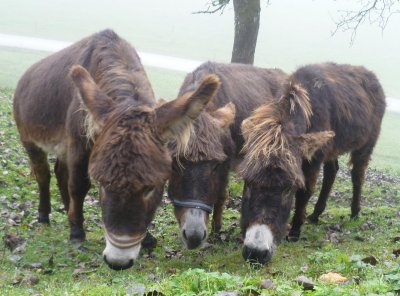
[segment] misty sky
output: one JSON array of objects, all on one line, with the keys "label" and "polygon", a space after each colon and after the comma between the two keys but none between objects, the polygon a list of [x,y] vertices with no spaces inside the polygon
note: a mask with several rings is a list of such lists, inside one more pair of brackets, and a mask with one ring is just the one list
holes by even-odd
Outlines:
[{"label": "misty sky", "polygon": [[[223,15],[195,15],[191,12],[206,9],[207,0],[87,0],[83,1],[73,0],[0,0],[0,32],[60,40],[74,41],[105,28],[111,28],[134,44],[139,50],[198,60],[212,60],[226,62],[230,60],[233,41],[233,6],[227,7]],[[262,11],[258,45],[256,52],[255,65],[281,68],[287,71],[293,71],[296,67],[309,63],[329,61],[364,65],[377,73],[385,88],[387,95],[400,98],[400,85],[398,81],[400,74],[400,37],[400,14],[394,15],[383,34],[379,27],[365,24],[360,27],[354,45],[350,47],[350,33],[339,32],[334,36],[330,36],[340,15],[339,10],[357,8],[359,1],[343,0],[271,0],[269,6],[262,0]]]}]

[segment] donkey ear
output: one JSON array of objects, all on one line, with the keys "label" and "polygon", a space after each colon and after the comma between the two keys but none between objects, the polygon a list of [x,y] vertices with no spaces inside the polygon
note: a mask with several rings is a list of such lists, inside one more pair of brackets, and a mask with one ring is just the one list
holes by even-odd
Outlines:
[{"label": "donkey ear", "polygon": [[75,65],[71,67],[70,76],[73,82],[79,91],[83,102],[86,107],[96,122],[102,122],[107,114],[114,109],[115,104],[113,100],[106,95],[96,84],[86,69],[79,65]]},{"label": "donkey ear", "polygon": [[162,98],[161,98],[157,101],[156,106],[157,107],[159,107],[165,104],[166,102],[167,104],[167,100]]},{"label": "donkey ear", "polygon": [[230,126],[234,121],[236,113],[236,109],[235,105],[231,102],[218,109],[211,113],[211,114],[218,122],[220,126],[224,129],[226,129],[230,127]]},{"label": "donkey ear", "polygon": [[285,83],[284,89],[284,93],[282,97],[278,101],[278,107],[281,111],[281,115],[283,120],[288,120],[297,108],[302,113],[305,119],[308,126],[310,126],[310,119],[313,114],[309,96],[307,89],[302,86],[301,84],[296,82],[291,79],[290,78],[286,84]]},{"label": "donkey ear", "polygon": [[296,137],[299,142],[299,144],[300,150],[304,158],[311,160],[311,159],[315,152],[323,148],[323,146],[327,144],[335,135],[336,134],[332,131],[322,131],[324,132],[307,133]]},{"label": "donkey ear", "polygon": [[[220,84],[219,78],[215,75],[208,75],[203,80],[199,87],[193,92],[186,93],[174,100],[166,103],[156,108],[156,120],[157,130],[162,140],[166,142],[175,139],[181,139],[184,134],[188,135],[187,130],[191,127],[191,122],[195,120],[205,108],[208,103],[216,93]],[[185,137],[184,141],[189,141],[188,137]],[[185,147],[185,143],[180,143],[184,145]]]}]

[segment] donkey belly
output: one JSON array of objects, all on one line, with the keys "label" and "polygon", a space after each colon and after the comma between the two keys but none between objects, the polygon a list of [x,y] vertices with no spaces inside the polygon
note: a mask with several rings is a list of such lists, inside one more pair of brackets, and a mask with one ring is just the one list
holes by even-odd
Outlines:
[{"label": "donkey belly", "polygon": [[57,99],[51,100],[42,99],[35,97],[18,97],[17,92],[14,101],[14,115],[20,135],[21,142],[32,143],[41,148],[44,152],[56,155],[59,159],[64,159],[66,154],[67,140],[67,134],[65,128],[66,115],[68,108],[67,104],[58,103]]},{"label": "donkey belly", "polygon": [[54,155],[61,160],[66,160],[67,148],[67,143],[66,138],[64,135],[60,135],[62,136],[56,138],[44,140],[45,141],[41,140],[34,141],[35,144],[45,152],[48,154],[50,154]]}]

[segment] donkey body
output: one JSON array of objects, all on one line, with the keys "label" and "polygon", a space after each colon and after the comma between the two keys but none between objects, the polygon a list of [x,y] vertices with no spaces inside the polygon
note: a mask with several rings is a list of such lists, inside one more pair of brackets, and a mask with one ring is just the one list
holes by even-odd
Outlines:
[{"label": "donkey body", "polygon": [[246,140],[245,149],[245,159],[240,170],[245,181],[245,199],[242,214],[243,230],[246,234],[244,243],[243,256],[247,259],[265,263],[271,258],[275,246],[284,236],[292,202],[292,196],[296,194],[295,211],[289,236],[290,240],[298,240],[300,233],[300,229],[306,217],[306,205],[313,192],[321,165],[324,164],[324,177],[321,192],[313,214],[309,217],[315,223],[324,209],[338,169],[338,156],[345,153],[351,153],[353,196],[350,216],[355,217],[359,214],[361,191],[365,172],[380,131],[381,123],[385,108],[385,96],[379,81],[373,73],[363,67],[327,63],[306,66],[298,69],[290,76],[283,96],[279,101],[259,108],[242,126]]},{"label": "donkey body", "polygon": [[229,171],[239,159],[239,154],[244,142],[240,128],[242,121],[249,116],[254,109],[277,96],[281,88],[281,83],[288,77],[283,71],[276,69],[262,69],[248,65],[234,64],[223,64],[208,62],[198,67],[195,71],[187,75],[179,94],[193,90],[206,75],[217,74],[222,83],[216,95],[207,107],[207,112],[203,112],[194,123],[186,153],[176,154],[173,160],[173,168],[169,183],[168,194],[175,206],[175,214],[179,222],[183,241],[186,246],[191,249],[200,246],[207,236],[208,214],[213,210],[212,231],[217,232],[221,229],[223,205],[227,197],[227,187]]},{"label": "donkey body", "polygon": [[14,98],[14,115],[22,143],[26,150],[39,187],[40,200],[39,207],[39,222],[48,222],[51,209],[49,188],[50,176],[47,153],[55,154],[57,158],[54,170],[64,206],[68,213],[71,240],[83,241],[85,237],[83,226],[83,200],[90,186],[89,175],[100,183],[101,204],[106,238],[105,260],[111,268],[122,269],[131,266],[140,249],[140,244],[146,236],[147,228],[161,199],[163,186],[170,173],[171,156],[166,145],[168,141],[179,136],[198,115],[209,101],[219,83],[217,78],[210,76],[193,92],[157,108],[152,88],[137,54],[133,47],[111,30],[106,30],[88,37],[46,58],[29,68],[19,81]]}]

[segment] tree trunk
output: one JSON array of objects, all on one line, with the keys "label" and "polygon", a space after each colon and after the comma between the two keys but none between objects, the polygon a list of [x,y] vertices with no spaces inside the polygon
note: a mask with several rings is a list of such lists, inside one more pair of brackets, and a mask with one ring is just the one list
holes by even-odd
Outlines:
[{"label": "tree trunk", "polygon": [[235,19],[235,34],[231,62],[237,63],[254,64],[254,57],[259,27],[260,15],[260,0],[233,0]]}]

